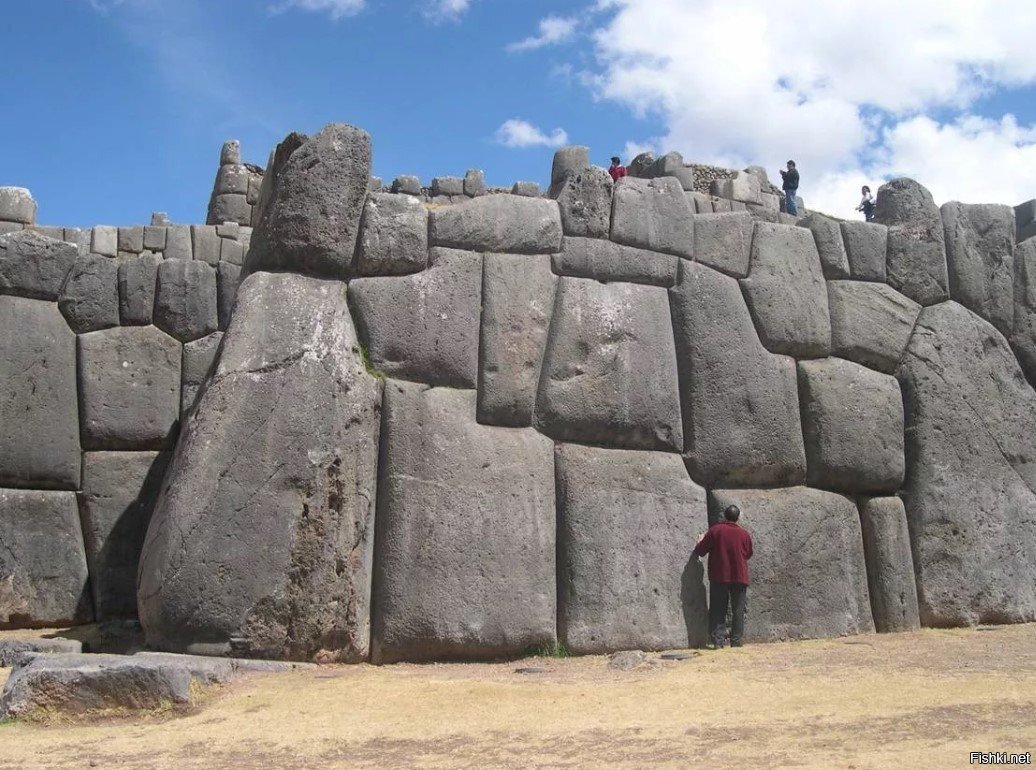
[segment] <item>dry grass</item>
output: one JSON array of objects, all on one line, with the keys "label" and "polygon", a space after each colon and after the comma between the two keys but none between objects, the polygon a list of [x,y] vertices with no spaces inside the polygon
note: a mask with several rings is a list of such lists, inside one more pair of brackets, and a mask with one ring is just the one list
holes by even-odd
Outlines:
[{"label": "dry grass", "polygon": [[[920,633],[757,646],[705,653],[691,659],[629,672],[610,671],[605,658],[544,659],[522,663],[463,665],[340,666],[254,677],[228,688],[200,712],[177,718],[137,718],[50,727],[19,724],[0,727],[0,768],[237,768],[681,768],[700,765],[715,767],[965,767],[970,750],[1036,751],[1036,624],[983,630],[925,631]],[[522,664],[548,669],[542,674],[515,674]]]}]

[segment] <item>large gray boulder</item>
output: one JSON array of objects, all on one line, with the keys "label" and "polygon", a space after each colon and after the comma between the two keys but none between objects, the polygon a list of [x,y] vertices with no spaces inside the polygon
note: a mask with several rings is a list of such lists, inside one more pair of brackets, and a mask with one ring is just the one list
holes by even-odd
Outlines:
[{"label": "large gray boulder", "polygon": [[904,492],[914,557],[921,622],[927,626],[953,626],[980,623],[1027,622],[1036,620],[1036,457],[1032,438],[1036,433],[1036,394],[1025,380],[1006,341],[993,326],[954,301],[923,309],[897,374],[904,392],[907,451],[910,462]]},{"label": "large gray boulder", "polygon": [[83,461],[83,486],[78,498],[95,612],[98,621],[119,617],[137,617],[136,584],[139,556],[147,528],[168,461],[168,453],[144,452],[86,452]]},{"label": "large gray boulder", "polygon": [[678,271],[679,258],[673,255],[620,245],[611,241],[594,238],[565,237],[561,251],[551,257],[553,268],[557,274],[588,278],[603,282],[632,282],[668,287],[674,285]]},{"label": "large gray boulder", "polygon": [[511,429],[479,425],[475,420],[475,393],[392,381],[386,387],[383,457],[379,474],[372,660],[380,662],[517,657],[531,648],[552,646],[556,642],[555,495],[552,442],[530,429]]},{"label": "large gray boulder", "polygon": [[552,315],[557,280],[546,256],[485,254],[482,289],[481,341],[479,347],[477,416],[480,423],[515,427],[531,426],[544,349]]},{"label": "large gray boulder", "polygon": [[876,630],[882,632],[913,631],[920,627],[915,579],[909,533],[904,505],[900,497],[861,498],[859,505],[871,603]]},{"label": "large gray boulder", "polygon": [[80,335],[78,339],[79,375],[79,391],[82,414],[82,443],[85,450],[157,450],[171,448],[175,440],[180,406],[181,344],[154,327],[123,327]]},{"label": "large gray boulder", "polygon": [[694,257],[694,222],[695,216],[680,184],[674,177],[668,177],[648,180],[626,177],[615,186],[612,205],[611,238],[615,242],[630,246],[671,254],[689,259]]},{"label": "large gray boulder", "polygon": [[371,555],[382,385],[365,371],[342,284],[291,274],[256,273],[244,280],[215,372],[186,423],[149,527],[140,562],[138,604],[149,645],[160,649],[292,659],[361,660],[368,655]]},{"label": "large gray boulder", "polygon": [[0,221],[21,223],[30,225],[34,223],[37,210],[37,205],[28,189],[19,187],[5,186],[0,188]]},{"label": "large gray boulder", "polygon": [[887,280],[892,287],[922,305],[931,305],[949,299],[949,287],[943,226],[940,212],[928,190],[913,180],[906,178],[897,178],[881,186],[877,192],[874,221],[888,226],[887,257]]},{"label": "large gray boulder", "polygon": [[372,193],[368,197],[363,209],[355,273],[362,276],[391,275],[403,275],[424,270],[428,261],[428,209],[413,196],[388,193]]},{"label": "large gray boulder", "polygon": [[829,280],[845,279],[850,277],[850,267],[840,225],[838,221],[819,213],[811,213],[798,221],[798,226],[808,228],[812,232],[820,259],[824,277]]},{"label": "large gray boulder", "polygon": [[803,487],[771,490],[714,490],[709,495],[709,515],[717,518],[728,505],[737,505],[741,510],[740,522],[753,536],[754,554],[749,563],[751,583],[748,590],[748,612],[745,637],[746,641],[778,641],[871,633],[875,630],[871,612],[859,514],[852,500],[837,494]]},{"label": "large gray boulder", "polygon": [[55,637],[39,637],[18,635],[17,637],[6,637],[0,640],[0,668],[11,668],[18,664],[23,658],[30,654],[37,653],[51,654],[56,653],[82,653],[82,642],[78,640]]},{"label": "large gray boulder", "polygon": [[707,528],[706,491],[691,481],[679,456],[662,453],[604,449],[562,443],[556,450],[558,517],[558,629],[561,642],[570,653],[599,654],[617,650],[703,647],[707,634],[707,612],[702,564],[691,555],[698,535]]},{"label": "large gray boulder", "polygon": [[592,238],[608,238],[609,234],[614,181],[605,169],[598,167],[589,167],[578,172],[569,174],[559,188],[555,197],[558,203],[564,235]]},{"label": "large gray boulder", "polygon": [[263,185],[267,193],[266,198],[260,193],[261,212],[246,263],[246,273],[261,270],[286,270],[319,276],[346,277],[351,273],[363,207],[370,183],[371,153],[370,135],[358,128],[343,124],[330,124],[300,145],[290,137],[275,151],[285,156],[269,174],[274,177],[268,186],[264,175]]},{"label": "large gray boulder", "polygon": [[21,231],[0,236],[0,294],[11,294],[40,299],[57,300],[66,277],[76,261],[78,250],[73,244],[45,237],[31,231]]},{"label": "large gray boulder", "polygon": [[482,256],[476,253],[437,248],[430,252],[430,266],[425,272],[403,277],[379,277],[356,279],[350,283],[349,292],[351,304],[357,320],[360,335],[372,365],[377,371],[393,377],[455,387],[474,388],[477,380],[482,279]]},{"label": "large gray boulder", "polygon": [[0,448],[0,486],[63,489],[77,489],[80,481],[80,453],[79,414],[76,381],[76,339],[53,303],[18,297],[0,296]]},{"label": "large gray boulder", "polygon": [[855,363],[836,358],[798,362],[798,381],[807,463],[807,480],[810,486],[851,493],[895,493],[902,484],[905,470],[902,397],[896,378]]},{"label": "large gray boulder", "polygon": [[433,208],[430,213],[429,238],[430,245],[484,252],[522,253],[533,254],[557,252],[561,246],[562,230],[560,214],[557,202],[551,200],[510,195],[486,195],[455,205]]},{"label": "large gray boulder", "polygon": [[1014,320],[1014,267],[1015,221],[1013,208],[1005,205],[987,204],[969,205],[950,201],[940,208],[943,222],[950,292],[952,298],[992,324],[1005,336],[1011,336]]},{"label": "large gray boulder", "polygon": [[898,365],[922,307],[885,284],[857,281],[832,281],[827,283],[832,335],[832,354],[856,362],[885,373],[893,373]]},{"label": "large gray boulder", "polygon": [[635,449],[657,449],[680,451],[683,445],[675,351],[667,293],[664,288],[626,283],[603,284],[586,279],[563,277],[559,280],[536,406],[535,426],[542,432],[558,440],[592,443]]},{"label": "large gray boulder", "polygon": [[88,585],[88,572],[75,493],[0,488],[0,541],[4,546],[0,551],[0,628],[62,627],[90,622],[93,616]]},{"label": "large gray boulder", "polygon": [[741,283],[762,343],[769,351],[801,358],[821,358],[830,354],[831,332],[826,284],[815,242],[810,231],[803,228],[757,221],[752,244],[750,274]]},{"label": "large gray boulder", "polygon": [[133,256],[119,261],[118,270],[119,305],[120,320],[123,325],[148,325],[152,323],[156,292],[158,270],[163,261],[161,257],[152,253]]},{"label": "large gray boulder", "polygon": [[551,181],[548,197],[555,198],[557,193],[563,186],[569,175],[577,174],[591,167],[589,156],[589,148],[585,146],[571,145],[562,147],[555,151],[552,162]]},{"label": "large gray boulder", "polygon": [[194,405],[201,388],[211,374],[224,332],[215,332],[207,336],[184,345],[183,349],[180,408],[181,419],[186,418],[188,412]]},{"label": "large gray boulder", "polygon": [[57,304],[71,329],[77,333],[83,333],[118,326],[119,320],[118,262],[114,259],[93,254],[88,254],[77,258],[62,287]]},{"label": "large gray boulder", "polygon": [[1010,341],[1023,371],[1031,383],[1036,383],[1036,238],[1018,244],[1015,249],[1014,262],[1014,326]]},{"label": "large gray boulder", "polygon": [[802,483],[805,479],[806,463],[800,420],[794,360],[769,353],[760,342],[737,281],[701,265],[682,263],[680,283],[670,293],[678,361],[687,457],[692,478],[705,486],[776,486]]},{"label": "large gray boulder", "polygon": [[852,278],[856,280],[886,282],[886,254],[888,238],[888,229],[886,225],[863,221],[843,221],[840,226]]},{"label": "large gray boulder", "polygon": [[733,277],[742,278],[748,275],[755,220],[748,212],[735,212],[733,213],[701,214],[695,217],[694,241],[694,254],[697,261]]},{"label": "large gray boulder", "polygon": [[182,342],[188,342],[205,336],[217,330],[218,320],[217,274],[213,267],[202,261],[167,259],[158,267],[156,296],[154,310],[154,322],[156,326]]}]

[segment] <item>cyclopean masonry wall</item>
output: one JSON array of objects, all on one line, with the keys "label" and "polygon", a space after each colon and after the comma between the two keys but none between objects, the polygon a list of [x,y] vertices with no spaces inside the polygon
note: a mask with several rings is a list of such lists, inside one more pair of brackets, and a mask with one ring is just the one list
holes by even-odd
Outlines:
[{"label": "cyclopean masonry wall", "polygon": [[43,626],[138,614],[153,648],[219,655],[376,662],[507,657],[560,644],[577,653],[693,646],[704,642],[706,571],[690,554],[696,536],[732,502],[757,540],[748,638],[776,640],[979,623],[1036,621],[1036,393],[1027,379],[1036,376],[1036,271],[1029,208],[947,204],[940,210],[920,184],[897,179],[878,190],[878,223],[840,222],[814,212],[789,218],[761,170],[708,170],[671,155],[631,163],[632,177],[614,185],[582,147],[559,150],[547,198],[521,182],[509,194],[485,186],[479,173],[432,183],[401,176],[388,189],[370,179],[371,139],[357,128],[332,124],[312,138],[294,134],[275,150],[265,173],[241,163],[236,144],[225,145],[209,217],[237,205],[253,224],[167,225],[74,232],[34,226],[35,203],[25,190],[0,189],[0,194],[0,466],[0,627]]}]

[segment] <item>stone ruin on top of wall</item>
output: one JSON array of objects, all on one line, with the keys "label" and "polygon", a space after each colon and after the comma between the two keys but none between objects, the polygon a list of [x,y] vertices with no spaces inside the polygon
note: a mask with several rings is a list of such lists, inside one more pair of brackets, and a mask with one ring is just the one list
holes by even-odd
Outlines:
[{"label": "stone ruin on top of wall", "polygon": [[510,193],[486,187],[479,171],[431,184],[400,176],[388,189],[370,177],[371,139],[359,129],[333,124],[311,138],[293,133],[272,154],[266,172],[241,163],[236,143],[225,146],[206,225],[74,230],[34,226],[35,204],[25,190],[0,188],[0,330],[0,627],[39,627],[138,615],[153,648],[218,655],[379,662],[507,657],[560,644],[575,653],[699,646],[705,637],[706,576],[690,552],[697,536],[728,504],[737,503],[755,540],[748,639],[774,640],[1036,619],[1036,341],[1036,204],[935,206],[926,189],[904,178],[879,189],[875,224],[786,214],[761,168],[738,172],[640,156],[618,185],[578,147],[558,151],[547,196],[521,182]]}]

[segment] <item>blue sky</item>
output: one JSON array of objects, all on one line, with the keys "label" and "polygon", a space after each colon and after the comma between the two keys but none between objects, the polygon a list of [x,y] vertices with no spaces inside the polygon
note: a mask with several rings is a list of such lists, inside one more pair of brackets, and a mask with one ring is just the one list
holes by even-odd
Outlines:
[{"label": "blue sky", "polygon": [[5,60],[19,65],[8,85],[0,183],[29,187],[39,203],[41,224],[85,225],[146,222],[152,210],[166,210],[175,221],[202,221],[223,139],[240,138],[245,159],[261,164],[277,141],[291,130],[312,131],[333,120],[367,128],[374,138],[374,172],[387,179],[406,172],[429,178],[483,167],[491,184],[547,180],[554,146],[564,141],[589,145],[598,164],[615,152],[680,150],[686,159],[735,165],[761,163],[775,172],[789,156],[799,160],[807,203],[851,217],[859,184],[906,172],[931,187],[937,199],[1013,203],[1036,196],[1036,15],[1031,1],[914,1],[907,10],[891,0],[855,4],[800,0],[794,19],[769,0],[591,0],[584,2],[513,0],[7,0],[4,5]]}]

